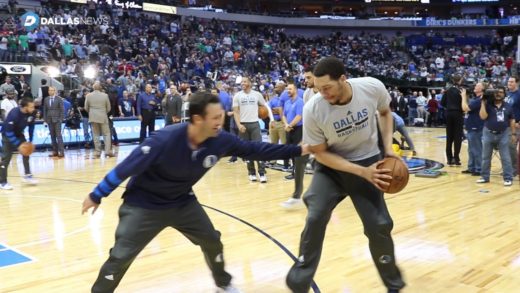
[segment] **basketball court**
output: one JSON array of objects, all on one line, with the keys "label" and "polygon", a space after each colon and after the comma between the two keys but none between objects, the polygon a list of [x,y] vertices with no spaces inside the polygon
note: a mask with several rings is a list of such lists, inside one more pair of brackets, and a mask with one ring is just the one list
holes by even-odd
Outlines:
[{"label": "basketball court", "polygon": [[[385,196],[394,222],[393,233],[397,259],[408,285],[402,292],[439,293],[518,292],[520,285],[520,238],[519,234],[520,194],[518,179],[511,187],[502,187],[498,159],[493,160],[491,183],[481,185],[474,183],[477,177],[459,174],[465,167],[467,152],[465,143],[462,152],[463,167],[445,167],[446,174],[436,178],[419,178],[411,174],[408,186],[401,193]],[[103,201],[95,215],[81,215],[81,204],[84,198],[115,164],[125,158],[136,145],[120,146],[118,157],[109,159],[93,159],[88,151],[68,150],[62,160],[48,158],[46,153],[37,152],[31,156],[31,169],[40,182],[37,186],[23,185],[20,175],[21,158],[14,155],[8,178],[15,190],[0,192],[0,292],[88,292],[114,241],[114,234],[118,219],[117,214],[124,185]],[[241,161],[229,165],[224,158],[194,188],[199,200],[222,235],[227,269],[234,277],[233,283],[244,292],[265,293],[289,292],[285,285],[285,276],[298,250],[299,237],[307,214],[305,208],[286,210],[279,206],[293,192],[293,182],[284,180],[285,173],[268,169],[268,184],[252,183],[247,180],[246,166]],[[135,261],[122,281],[116,292],[215,292],[215,287],[200,250],[174,229],[165,230],[146,247]],[[370,293],[385,292],[371,259],[360,221],[348,197],[337,207],[329,224],[320,265],[315,279],[316,285],[314,292]],[[420,158],[428,159],[436,164],[444,162],[444,129],[426,128],[409,128]],[[413,160],[415,169],[423,161]],[[305,186],[309,184],[311,175],[306,175]]]}]

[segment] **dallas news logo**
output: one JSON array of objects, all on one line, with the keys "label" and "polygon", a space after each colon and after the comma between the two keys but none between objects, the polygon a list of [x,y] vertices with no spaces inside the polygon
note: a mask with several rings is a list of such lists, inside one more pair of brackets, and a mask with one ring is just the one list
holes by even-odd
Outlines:
[{"label": "dallas news logo", "polygon": [[101,16],[97,18],[89,17],[71,17],[67,19],[60,17],[39,17],[39,15],[33,12],[28,12],[21,16],[21,19],[24,27],[27,31],[31,31],[35,29],[40,25],[78,25],[82,24],[87,25],[99,25],[103,24],[108,25],[110,22],[110,18],[107,16]]},{"label": "dallas news logo", "polygon": [[39,26],[40,22],[40,18],[36,13],[32,12],[28,12],[23,15],[22,15],[21,19],[24,27],[27,31],[31,31]]}]

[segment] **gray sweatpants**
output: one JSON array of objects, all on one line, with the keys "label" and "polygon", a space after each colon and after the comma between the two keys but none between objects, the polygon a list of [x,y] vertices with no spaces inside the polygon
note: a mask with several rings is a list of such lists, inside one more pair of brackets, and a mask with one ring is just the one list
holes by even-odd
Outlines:
[{"label": "gray sweatpants", "polygon": [[306,166],[309,159],[309,155],[304,155],[306,156],[302,156],[296,157],[294,159],[294,166],[293,170],[294,176],[294,181],[295,187],[294,192],[292,196],[292,198],[299,199],[301,196],[303,192],[303,183]]},{"label": "gray sweatpants", "polygon": [[185,206],[161,210],[151,210],[133,206],[123,203],[119,210],[119,222],[116,232],[116,238],[114,246],[110,251],[109,257],[102,267],[92,288],[92,292],[113,292],[116,288],[131,264],[143,248],[160,232],[167,227],[171,227],[179,231],[194,244],[200,246],[217,286],[222,287],[229,285],[232,277],[224,270],[223,245],[220,239],[220,232],[216,230],[198,201],[194,200]]},{"label": "gray sweatpants", "polygon": [[[242,123],[246,128],[245,133],[239,132],[239,137],[244,140],[251,141],[257,141],[261,142],[262,140],[260,126],[258,122],[253,122],[249,123]],[[254,165],[254,161],[248,159],[247,163],[248,175],[256,175],[256,170]],[[258,169],[258,173],[261,175],[265,174],[265,166],[263,162],[257,160]]]},{"label": "gray sweatpants", "polygon": [[[308,209],[306,224],[301,236],[298,262],[293,265],[288,274],[286,280],[287,284],[292,291],[298,293],[308,292],[319,263],[327,224],[334,209],[346,196],[350,197],[363,224],[365,234],[369,240],[369,248],[374,262],[386,287],[390,289],[399,289],[405,286],[395,261],[393,241],[391,237],[391,231],[393,227],[393,222],[390,216],[382,193],[373,185],[362,178],[352,174],[334,170],[317,162],[311,184],[309,188],[304,195],[303,200]],[[379,155],[354,163],[364,166],[368,166],[378,161]]]}]

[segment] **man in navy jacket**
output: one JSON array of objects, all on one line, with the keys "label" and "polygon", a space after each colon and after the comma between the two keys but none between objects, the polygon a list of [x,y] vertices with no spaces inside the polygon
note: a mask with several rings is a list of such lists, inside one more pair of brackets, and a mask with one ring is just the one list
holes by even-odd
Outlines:
[{"label": "man in navy jacket", "polygon": [[116,232],[116,242],[110,253],[109,259],[105,262],[93,287],[91,292],[113,292],[132,262],[141,250],[162,230],[167,227],[174,227],[196,245],[200,245],[217,286],[221,292],[240,292],[231,285],[231,275],[224,270],[223,249],[219,231],[215,230],[211,221],[197,200],[192,188],[221,157],[235,155],[251,160],[263,160],[284,159],[307,154],[307,148],[293,145],[275,145],[261,142],[243,141],[233,135],[221,130],[223,110],[218,97],[206,92],[199,92],[191,96],[189,106],[190,122],[171,126],[161,130],[147,139],[122,162],[112,170],[86,198],[83,203],[82,213],[86,212],[89,208],[97,209],[103,197],[107,196],[126,178],[131,177],[123,194],[124,201],[119,211],[120,219]]}]

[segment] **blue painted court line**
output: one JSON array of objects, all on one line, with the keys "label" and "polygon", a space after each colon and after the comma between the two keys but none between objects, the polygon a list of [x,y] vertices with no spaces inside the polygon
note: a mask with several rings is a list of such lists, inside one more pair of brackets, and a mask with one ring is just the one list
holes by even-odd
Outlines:
[{"label": "blue painted court line", "polygon": [[5,245],[0,245],[0,269],[2,268],[28,262],[32,262],[33,260],[32,258],[17,251]]}]

